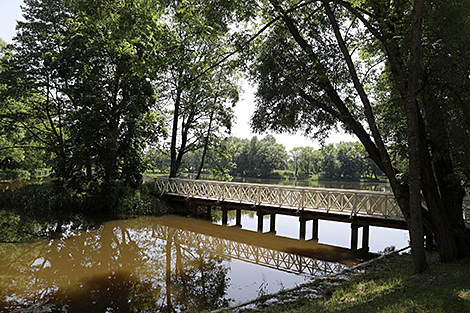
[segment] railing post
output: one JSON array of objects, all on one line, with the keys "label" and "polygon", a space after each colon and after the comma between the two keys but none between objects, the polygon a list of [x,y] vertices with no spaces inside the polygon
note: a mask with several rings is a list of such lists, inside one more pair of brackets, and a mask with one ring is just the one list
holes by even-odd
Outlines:
[{"label": "railing post", "polygon": [[331,208],[331,194],[328,190],[327,192],[327,195],[328,199],[327,204],[328,202],[327,212],[329,212]]},{"label": "railing post", "polygon": [[304,209],[304,204],[305,190],[303,189],[302,188],[301,193],[300,199],[297,211],[300,212],[298,211],[303,211]]},{"label": "railing post", "polygon": [[257,193],[257,198],[254,205],[258,205],[260,204],[261,192],[261,187],[259,186],[257,187],[258,195]]},{"label": "railing post", "polygon": [[354,216],[355,216],[356,210],[357,197],[357,193],[353,193],[354,201],[353,200],[353,205],[351,209],[350,219],[351,218]]}]

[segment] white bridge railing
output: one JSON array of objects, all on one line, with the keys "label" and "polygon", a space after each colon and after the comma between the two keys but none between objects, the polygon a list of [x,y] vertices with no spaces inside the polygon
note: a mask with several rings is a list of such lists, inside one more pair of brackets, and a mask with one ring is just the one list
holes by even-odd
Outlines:
[{"label": "white bridge railing", "polygon": [[[359,190],[302,187],[229,182],[198,180],[158,178],[155,181],[155,190],[162,194],[174,195],[189,198],[202,199],[223,202],[246,204],[256,206],[276,207],[301,211],[312,211],[356,216],[361,215],[379,217],[386,219],[403,219],[403,216],[392,193],[386,192]],[[470,197],[465,197],[464,202],[464,208],[463,212],[465,221],[470,224]]]},{"label": "white bridge railing", "polygon": [[378,216],[385,218],[403,218],[393,194],[385,192],[338,189],[285,186],[229,182],[177,179],[157,178],[155,182],[156,191],[162,194],[175,195],[190,198],[246,204],[257,206],[265,206],[302,211],[317,211],[328,213],[336,213],[353,216],[359,215]]}]

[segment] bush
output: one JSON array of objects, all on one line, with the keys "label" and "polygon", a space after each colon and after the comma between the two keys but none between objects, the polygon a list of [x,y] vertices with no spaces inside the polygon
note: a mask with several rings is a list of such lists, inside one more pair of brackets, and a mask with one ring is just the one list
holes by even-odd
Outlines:
[{"label": "bush", "polygon": [[[0,224],[2,228],[0,232],[0,241],[13,241],[22,236],[23,240],[28,240],[31,236],[48,235],[56,231],[60,231],[64,224],[73,229],[85,227],[94,220],[105,220],[114,218],[116,214],[133,215],[162,215],[166,213],[166,207],[161,205],[160,201],[148,192],[152,187],[152,182],[143,185],[136,189],[130,188],[118,182],[108,186],[107,190],[99,189],[94,192],[78,192],[72,189],[68,189],[54,182],[39,184],[31,184],[18,189],[0,192]],[[24,235],[18,235],[18,231]]]},{"label": "bush", "polygon": [[157,216],[162,215],[166,213],[166,211],[158,199],[151,195],[149,191],[149,187],[154,183],[150,182],[141,186],[136,190],[128,189],[126,193],[122,199],[119,203],[116,212],[117,214],[134,215],[153,215]]},{"label": "bush", "polygon": [[28,171],[20,169],[12,169],[10,170],[1,170],[0,173],[0,177],[1,179],[12,180],[27,180],[31,178],[31,174]]}]

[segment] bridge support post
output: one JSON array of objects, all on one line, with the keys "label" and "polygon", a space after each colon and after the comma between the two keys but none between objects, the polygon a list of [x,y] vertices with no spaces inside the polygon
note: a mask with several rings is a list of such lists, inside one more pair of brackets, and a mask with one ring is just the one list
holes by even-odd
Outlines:
[{"label": "bridge support post", "polygon": [[274,234],[276,233],[275,226],[276,214],[270,214],[270,233],[274,233]]},{"label": "bridge support post", "polygon": [[242,226],[241,221],[241,209],[236,209],[236,222],[235,226],[240,227]]},{"label": "bridge support post", "polygon": [[299,219],[299,239],[301,240],[305,240],[306,234],[306,221],[308,220],[301,216]]},{"label": "bridge support post", "polygon": [[355,222],[351,222],[351,250],[353,251],[357,251],[358,249],[358,231],[361,226],[363,231],[362,234],[362,245],[360,251],[367,252],[369,251],[369,225],[359,225]]},{"label": "bridge support post", "polygon": [[228,210],[224,208],[222,208],[222,225],[227,225],[228,223]]},{"label": "bridge support post", "polygon": [[212,222],[212,207],[208,205],[207,207],[206,205],[206,218],[210,221]]},{"label": "bridge support post", "polygon": [[364,225],[363,228],[362,241],[362,245],[361,250],[364,252],[369,252],[369,225]]},{"label": "bridge support post", "polygon": [[355,223],[353,223],[355,222],[351,223],[351,250],[353,251],[357,251],[358,237],[358,230],[359,226]]},{"label": "bridge support post", "polygon": [[319,223],[318,219],[312,219],[312,240],[317,241],[318,243],[319,238],[318,233],[319,235]]},{"label": "bridge support post", "polygon": [[262,233],[263,231],[263,223],[264,213],[263,213],[259,211],[257,211],[258,222],[257,225],[257,231]]}]

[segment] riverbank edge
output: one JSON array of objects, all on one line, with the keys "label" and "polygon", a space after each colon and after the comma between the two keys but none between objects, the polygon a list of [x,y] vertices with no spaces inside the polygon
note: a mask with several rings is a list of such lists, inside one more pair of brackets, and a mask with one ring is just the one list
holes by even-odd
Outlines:
[{"label": "riverbank edge", "polygon": [[422,275],[413,275],[411,256],[408,251],[409,246],[360,264],[336,274],[318,278],[312,281],[291,289],[281,291],[275,294],[265,295],[253,300],[231,307],[212,311],[213,313],[238,312],[236,313],[255,312],[365,312],[470,312],[470,258],[450,263],[441,263],[436,252],[428,252],[429,270]]},{"label": "riverbank edge", "polygon": [[410,249],[410,245],[399,250],[393,251],[389,253],[383,254],[377,257],[354,266],[337,273],[316,278],[314,280],[289,289],[285,289],[275,293],[264,295],[259,297],[234,306],[222,308],[216,310],[212,310],[211,313],[242,312],[249,311],[253,308],[261,308],[268,305],[277,298],[280,302],[285,304],[286,301],[281,300],[287,296],[290,300],[294,300],[293,296],[303,293],[308,292],[312,293],[313,300],[322,296],[318,294],[320,290],[326,288],[325,284],[330,285],[339,285],[342,281],[346,281],[355,276],[363,273],[366,267],[371,264],[394,254],[398,254]]}]

